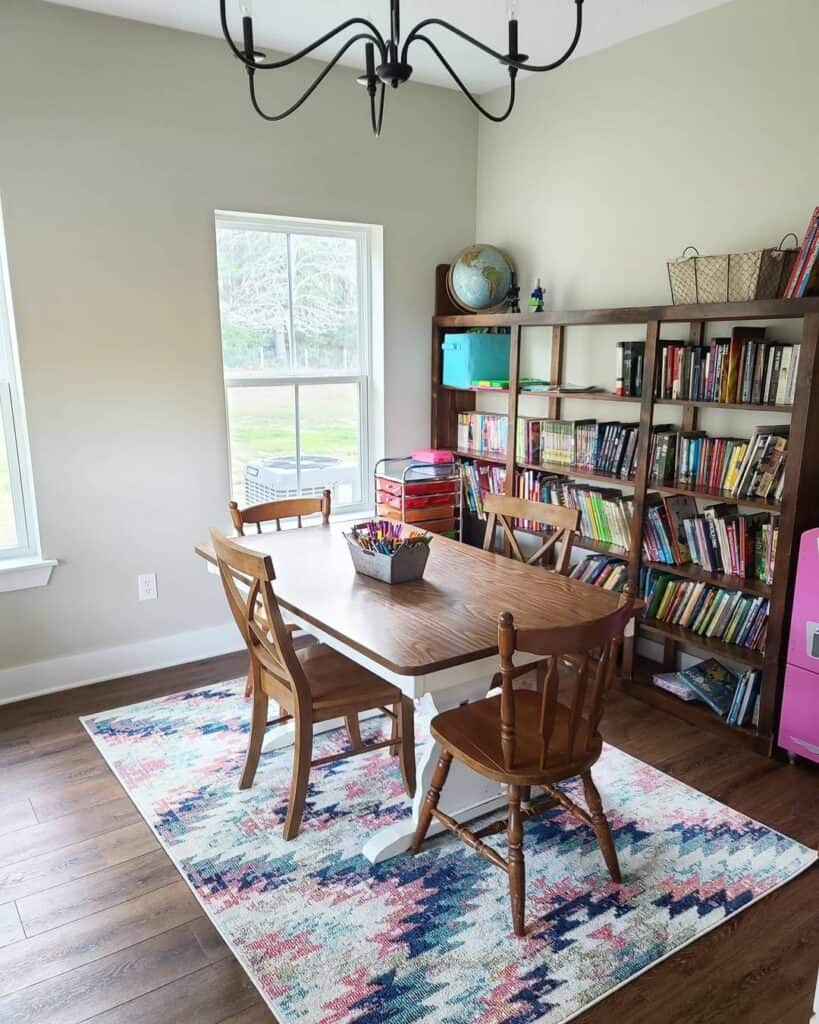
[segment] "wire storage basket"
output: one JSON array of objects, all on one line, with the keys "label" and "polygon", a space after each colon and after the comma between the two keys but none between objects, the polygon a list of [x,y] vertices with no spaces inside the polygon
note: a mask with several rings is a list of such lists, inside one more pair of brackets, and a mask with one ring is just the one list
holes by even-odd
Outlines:
[{"label": "wire storage basket", "polygon": [[[783,248],[784,242],[792,235],[786,235],[778,247],[731,254],[701,256],[695,247],[689,246],[683,252],[681,258],[667,261],[668,272],[673,304],[690,304],[716,302],[737,302],[778,298],[782,296],[799,250]],[[696,255],[686,255],[692,250]]]}]

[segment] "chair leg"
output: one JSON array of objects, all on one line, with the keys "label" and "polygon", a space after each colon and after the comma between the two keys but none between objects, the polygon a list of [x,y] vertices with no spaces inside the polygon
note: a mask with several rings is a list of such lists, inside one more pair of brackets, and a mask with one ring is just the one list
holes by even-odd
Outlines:
[{"label": "chair leg", "polygon": [[352,748],[355,751],[361,749],[362,743],[359,726],[359,721],[357,712],[352,714],[345,716],[346,727]]},{"label": "chair leg", "polygon": [[621,874],[615,846],[608,821],[604,813],[600,796],[591,776],[592,771],[588,770],[581,775],[585,797],[590,811],[594,830],[606,864],[612,879],[618,885],[621,881]]},{"label": "chair leg", "polygon": [[398,717],[392,721],[398,724],[398,734],[400,738],[400,765],[405,788],[410,798],[414,798],[416,787],[416,763],[414,733],[414,704],[410,698],[404,697],[399,705],[394,706]]},{"label": "chair leg", "polygon": [[244,696],[246,699],[250,698],[253,692],[253,673],[252,666],[249,666],[245,685]]},{"label": "chair leg", "polygon": [[395,741],[389,748],[390,756],[398,757],[400,753],[400,745],[399,738],[401,734],[399,730],[400,704],[396,704],[392,706],[393,716],[391,720],[390,739]]},{"label": "chair leg", "polygon": [[430,786],[421,809],[411,848],[413,854],[418,852],[425,838],[432,819],[432,813],[438,804],[442,789],[447,779],[453,758],[450,752],[443,750],[438,761],[431,780]]},{"label": "chair leg", "polygon": [[509,879],[512,919],[515,935],[521,937],[525,935],[524,919],[525,915],[525,862],[523,850],[523,831],[521,813],[521,786],[509,785],[508,790],[509,817],[507,826]]},{"label": "chair leg", "polygon": [[251,670],[251,684],[253,695],[253,701],[251,725],[248,748],[245,765],[240,782],[240,789],[246,789],[252,786],[258,765],[268,718],[268,696],[258,687],[253,688]]},{"label": "chair leg", "polygon": [[296,837],[299,832],[308,789],[312,754],[313,736],[312,721],[304,722],[298,712],[295,716],[295,737],[292,774],[288,809],[284,827],[284,840],[290,840]]}]

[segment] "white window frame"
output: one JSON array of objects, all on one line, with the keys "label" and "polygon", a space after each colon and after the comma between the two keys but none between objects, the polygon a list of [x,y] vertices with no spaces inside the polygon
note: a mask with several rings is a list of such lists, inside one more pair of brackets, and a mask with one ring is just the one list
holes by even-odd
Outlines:
[{"label": "white window frame", "polygon": [[0,592],[46,585],[56,561],[42,559],[21,377],[2,209],[0,202],[0,445],[4,445],[8,463],[13,516],[17,535],[17,545],[0,549]]},{"label": "white window frame", "polygon": [[[338,507],[342,513],[355,513],[372,508],[371,468],[374,462],[373,426],[376,413],[373,382],[374,354],[374,323],[378,318],[373,299],[380,279],[381,229],[375,225],[253,214],[215,210],[215,228],[226,227],[262,230],[288,235],[293,234],[351,238],[357,242],[359,293],[358,309],[360,348],[360,364],[357,374],[329,371],[313,374],[279,372],[268,374],[225,370],[223,352],[222,363],[225,392],[225,413],[228,437],[228,480],[232,482],[232,457],[228,401],[228,389],[251,387],[284,387],[294,389],[294,407],[296,455],[300,453],[300,418],[299,395],[300,387],[331,383],[354,383],[358,385],[359,413],[359,433],[360,501]],[[293,310],[291,301],[289,308],[291,338],[295,337],[292,320]],[[297,486],[300,490],[300,472],[297,468]]]}]

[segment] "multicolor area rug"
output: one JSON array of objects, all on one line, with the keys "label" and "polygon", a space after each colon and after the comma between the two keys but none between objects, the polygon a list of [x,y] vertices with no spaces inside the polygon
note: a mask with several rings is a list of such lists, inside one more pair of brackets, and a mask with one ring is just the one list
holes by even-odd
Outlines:
[{"label": "multicolor area rug", "polygon": [[[359,852],[371,832],[410,814],[395,761],[384,750],[313,771],[301,835],[289,844],[281,839],[292,753],[288,748],[263,755],[253,790],[239,792],[237,785],[246,747],[249,711],[238,680],[85,718],[87,730],[281,1024],[554,1024],[567,1020],[796,875],[815,860],[816,853],[608,746],[594,774],[613,828],[624,879],[620,886],[610,882],[592,831],[559,809],[526,824],[528,938],[518,941],[512,933],[505,875],[450,836],[435,839],[419,857],[402,856],[372,867]],[[321,754],[342,748],[347,736],[341,729],[320,737]]]}]

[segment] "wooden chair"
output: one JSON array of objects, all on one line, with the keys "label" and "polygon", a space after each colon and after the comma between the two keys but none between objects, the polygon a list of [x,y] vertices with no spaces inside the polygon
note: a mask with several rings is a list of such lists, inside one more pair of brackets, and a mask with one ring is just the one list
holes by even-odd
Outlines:
[{"label": "wooden chair", "polygon": [[[412,850],[418,852],[433,817],[508,874],[514,934],[524,936],[525,878],[522,820],[559,804],[594,830],[613,882],[620,883],[620,872],[614,842],[590,770],[601,754],[602,742],[598,727],[615,669],[617,653],[626,625],[635,613],[633,597],[627,587],[615,612],[579,626],[516,630],[511,612],[499,616],[500,671],[492,682],[503,687],[500,695],[465,704],[434,717],[430,731],[442,749],[419,819]],[[509,819],[472,832],[437,807],[454,757],[485,777],[507,785]],[[532,663],[516,667],[512,661],[515,650],[541,656],[535,664],[540,693],[514,688],[514,680],[532,671]],[[557,783],[577,776],[581,778],[588,809],[582,808],[557,788]],[[483,837],[506,829],[508,837],[508,860],[483,841]],[[544,789],[548,796],[529,803],[533,785]],[[570,690],[568,703],[564,703],[559,689]]]},{"label": "wooden chair", "polygon": [[[320,497],[304,497],[276,500],[240,509],[236,501],[230,501],[228,506],[232,522],[238,536],[245,536],[245,525],[256,525],[256,533],[262,533],[262,523],[276,522],[276,531],[281,531],[281,520],[296,518],[298,528],[302,528],[302,517],[321,513],[323,526],[328,526],[331,510],[331,490],[325,489]],[[245,690],[245,698],[250,697],[253,687],[251,670],[249,668]],[[299,628],[291,623],[286,626],[293,633]]]},{"label": "wooden chair", "polygon": [[244,536],[246,525],[255,525],[258,533],[262,533],[262,523],[275,522],[277,531],[281,530],[281,520],[296,518],[298,528],[302,528],[302,518],[319,513],[322,517],[322,525],[328,526],[331,512],[331,490],[325,489],[320,497],[304,497],[276,500],[240,509],[235,501],[229,501],[229,509],[232,521],[238,536]]},{"label": "wooden chair", "polygon": [[[239,788],[249,788],[254,781],[266,727],[293,719],[295,728],[293,774],[283,836],[289,841],[298,834],[308,788],[310,768],[385,747],[398,757],[407,793],[412,797],[415,789],[414,712],[413,702],[397,688],[325,645],[319,643],[297,654],[271,585],[275,577],[271,557],[251,551],[224,537],[218,530],[211,530],[219,571],[232,614],[248,647],[253,685],[253,708],[248,753]],[[313,725],[339,717],[346,719],[352,750],[312,760]],[[379,708],[393,720],[390,738],[363,744],[358,727],[358,713]],[[277,702],[283,715],[271,722],[267,721],[269,698]]]},{"label": "wooden chair", "polygon": [[[508,542],[512,557],[527,564],[545,564],[547,557],[551,555],[556,544],[561,541],[561,548],[555,566],[556,571],[564,576],[568,574],[572,545],[579,527],[580,511],[542,502],[530,501],[512,496],[488,493],[483,496],[484,509],[488,513],[483,550],[494,550],[495,529],[498,524],[503,532],[504,540]],[[515,519],[531,520],[553,530],[542,534],[543,542],[534,554],[527,557],[522,552],[514,532],[513,523]]]}]

